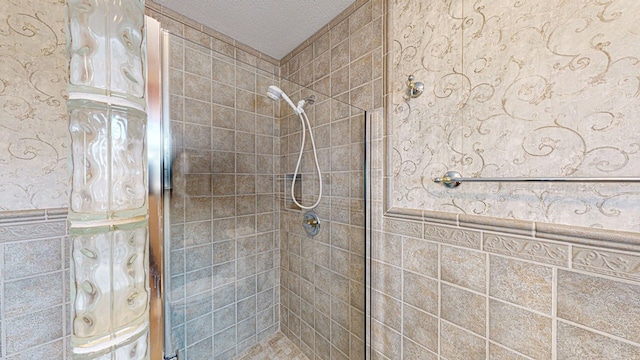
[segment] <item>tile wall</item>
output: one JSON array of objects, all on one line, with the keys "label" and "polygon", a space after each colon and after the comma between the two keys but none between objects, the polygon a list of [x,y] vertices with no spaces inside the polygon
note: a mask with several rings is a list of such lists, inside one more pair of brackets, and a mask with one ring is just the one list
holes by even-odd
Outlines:
[{"label": "tile wall", "polygon": [[640,259],[637,251],[623,251],[557,241],[493,230],[483,231],[462,225],[436,223],[431,219],[410,221],[412,220],[385,217],[383,231],[375,233],[373,244],[373,271],[372,345],[376,354],[383,359],[472,359],[628,359],[640,356],[640,343],[636,335],[637,329],[640,288],[637,265]]},{"label": "tile wall", "polygon": [[0,34],[0,108],[0,183],[0,359],[37,359],[46,358],[63,359],[68,352],[69,318],[69,244],[66,221],[67,191],[67,161],[66,72],[67,68],[64,41],[64,3],[41,1],[3,2],[0,18],[3,24]]},{"label": "tile wall", "polygon": [[[367,122],[361,109],[369,111],[382,106],[383,7],[381,1],[357,1],[354,5],[281,61],[281,75],[286,79],[331,97],[321,96],[312,108],[311,121],[316,140],[324,182],[323,199],[316,210],[322,222],[320,234],[315,237],[307,236],[301,226],[303,212],[286,209],[287,202],[283,200],[281,218],[281,329],[311,359],[364,359],[365,345],[364,271],[365,251],[365,210],[364,195],[365,127]],[[281,113],[281,174],[293,173],[299,148],[300,124],[296,116],[290,116],[284,107]],[[307,148],[304,155],[308,162],[303,164],[303,197],[305,204],[314,203],[318,188],[313,180],[316,175],[311,158],[312,154]],[[283,80],[283,89],[303,98],[307,93]],[[342,102],[356,106],[351,109]]]},{"label": "tile wall", "polygon": [[[0,76],[9,80],[6,91],[19,96],[1,123],[14,129],[1,135],[0,163],[4,166],[0,183],[0,359],[69,359],[69,242],[66,229],[66,208],[66,194],[67,178],[65,145],[67,136],[65,106],[64,2],[33,1],[9,3],[6,15],[21,14],[6,21],[8,27],[0,37],[10,63],[8,75]],[[223,149],[209,148],[201,131],[191,135],[194,144],[180,150],[183,173],[177,173],[193,193],[186,194],[181,218],[173,214],[187,230],[182,232],[179,224],[174,229],[177,242],[175,256],[188,272],[182,277],[191,279],[215,268],[202,265],[208,256],[207,252],[194,250],[217,246],[233,248],[234,259],[226,262],[215,258],[216,263],[230,268],[229,263],[246,263],[250,273],[237,275],[233,284],[262,283],[260,288],[242,287],[248,291],[245,296],[227,286],[216,287],[212,282],[209,290],[183,286],[176,294],[182,294],[180,305],[192,300],[202,306],[203,313],[186,312],[184,307],[176,306],[176,315],[192,325],[193,332],[186,332],[183,325],[177,326],[178,346],[192,345],[193,352],[221,351],[229,354],[243,349],[267,334],[278,329],[278,265],[277,205],[272,190],[252,191],[249,178],[254,177],[256,182],[271,181],[279,160],[274,151],[278,151],[277,125],[273,121],[273,110],[256,105],[256,109],[239,109],[238,126],[217,115],[216,109],[224,108],[223,99],[212,99],[209,134],[220,134],[217,130],[231,131],[233,144],[249,144],[254,136],[260,148],[242,148],[230,167]],[[273,78],[278,62],[244,45],[147,1],[147,13],[156,17],[172,32],[227,55],[220,58],[219,66],[230,67],[239,77],[237,84],[229,84],[235,77],[210,81],[211,87],[224,83],[242,96],[251,95],[250,79]],[[221,324],[207,323],[207,307],[214,299],[225,302],[238,295],[243,303],[227,306],[225,310],[242,308],[234,321],[238,323],[213,334],[226,343],[232,332],[242,340],[240,346],[205,350],[208,339],[202,335],[208,325],[215,332]],[[207,70],[193,62],[184,66],[171,81],[181,78],[195,81],[179,88],[187,94],[181,102],[199,115],[186,120],[175,118],[181,129],[202,130],[207,112],[193,86],[208,76]],[[191,243],[193,233],[200,231],[216,233],[229,219],[226,214],[208,213],[220,201],[233,202],[231,213],[241,214],[239,233],[216,238],[203,236],[201,244]],[[202,178],[214,173],[212,169],[241,179],[239,200],[221,199],[227,196],[204,188]],[[17,29],[25,27],[35,31],[35,36],[26,36]],[[243,157],[240,172],[236,173],[235,161]],[[268,120],[251,124],[251,116]],[[232,246],[228,241],[214,241],[225,237],[234,238]],[[249,64],[238,69],[235,60]],[[176,274],[175,286],[179,287],[180,275]],[[202,295],[215,293],[211,300]],[[20,67],[20,61],[28,63],[28,67]],[[194,59],[202,54],[193,51]],[[211,226],[200,226],[208,220]],[[198,48],[193,45],[187,52]],[[264,146],[272,141],[273,147]]]},{"label": "tile wall", "polygon": [[0,211],[15,211],[66,207],[68,203],[67,152],[67,124],[66,93],[67,65],[65,47],[64,20],[65,2],[39,0],[35,1],[8,1],[1,3],[0,20],[3,25],[0,34],[0,101],[1,105],[0,120]]},{"label": "tile wall", "polygon": [[[581,227],[584,223],[566,219],[580,217],[581,213],[559,214],[566,224],[534,222],[540,203],[533,202],[522,207],[505,203],[492,210],[517,214],[521,220],[476,215],[479,203],[465,203],[464,192],[447,192],[451,207],[430,207],[441,191],[430,191],[429,174],[412,166],[434,161],[429,149],[452,151],[460,144],[437,132],[439,126],[454,133],[460,127],[446,125],[447,116],[456,111],[462,87],[448,75],[446,63],[457,55],[458,37],[439,36],[452,31],[469,31],[479,24],[487,25],[476,37],[472,30],[465,45],[483,39],[482,34],[500,34],[489,20],[485,23],[476,16],[497,7],[471,6],[480,2],[439,3],[388,1],[388,24],[396,24],[388,29],[387,48],[388,78],[386,119],[380,116],[373,117],[372,205],[374,232],[372,239],[372,308],[371,345],[376,359],[628,359],[640,357],[640,344],[634,332],[640,289],[637,276],[640,236],[625,224],[619,224],[611,230]],[[402,95],[406,75],[415,71],[422,72],[429,90],[417,101],[404,102]],[[541,12],[526,18],[565,19],[553,11]],[[452,96],[429,101],[438,91],[448,86]],[[467,15],[449,23],[449,15],[460,11]],[[592,7],[587,6],[570,13],[591,14]],[[445,25],[459,20],[470,27],[450,27]],[[504,131],[507,126],[487,127],[483,130]],[[504,36],[500,39],[517,42],[525,38]],[[429,78],[430,72],[442,71],[442,78]],[[396,192],[390,179],[408,191]],[[509,16],[491,17],[504,23]],[[465,53],[465,59],[471,59],[477,53]],[[468,46],[482,53],[487,48]],[[576,192],[565,199],[584,196]],[[483,102],[480,97],[472,97],[470,101]],[[599,141],[597,136],[590,136],[589,141]],[[492,55],[488,62],[500,61]],[[461,111],[461,119],[470,114]],[[414,150],[418,156],[406,156]],[[473,67],[478,63],[464,62]],[[619,13],[615,19],[625,19]],[[382,171],[389,177],[383,180]]]},{"label": "tile wall", "polygon": [[278,129],[274,116],[274,103],[266,98],[266,87],[278,80],[275,75],[177,36],[170,36],[170,100],[173,149],[174,155],[170,221],[171,225],[171,295],[173,335],[180,352],[187,359],[229,358],[244,351],[279,329],[279,259],[278,212],[274,174],[279,165]]},{"label": "tile wall", "polygon": [[0,359],[35,359],[42,358],[63,359],[70,350],[68,343],[70,331],[69,322],[69,250],[70,242],[67,232],[66,209],[15,211],[0,213],[0,259],[2,266],[0,285],[2,292],[2,300],[0,304],[0,325],[2,332],[0,339]]},{"label": "tile wall", "polygon": [[[393,162],[387,175],[392,183],[389,193],[392,206],[559,224],[640,232],[638,203],[639,183],[477,183],[452,190],[430,180],[454,169],[467,177],[632,177],[638,175],[640,153],[635,150],[637,125],[634,120],[640,112],[636,85],[627,88],[627,82],[640,71],[640,58],[635,31],[640,3],[634,0],[618,0],[614,3],[571,0],[560,2],[495,2],[484,0],[440,1],[389,1],[389,98],[388,111]],[[406,100],[406,78],[412,74],[425,85],[424,94],[418,98]]]},{"label": "tile wall", "polygon": [[[319,205],[314,210],[319,216],[321,224],[320,233],[314,237],[307,235],[302,226],[302,211],[288,209],[289,187],[283,196],[280,227],[281,241],[281,329],[309,358],[338,359],[362,358],[364,349],[364,238],[364,197],[363,166],[364,144],[362,139],[364,112],[333,100],[327,100],[315,104],[314,129],[323,178],[323,197]],[[292,173],[299,149],[299,124],[292,120],[290,128],[281,132],[286,154],[282,156],[281,174]],[[315,167],[308,161],[303,165],[302,192],[302,204],[309,205],[315,201],[318,187],[315,183]],[[322,113],[321,109],[339,108],[342,115],[332,117],[330,113]],[[314,155],[308,149],[302,157],[309,159]]]}]

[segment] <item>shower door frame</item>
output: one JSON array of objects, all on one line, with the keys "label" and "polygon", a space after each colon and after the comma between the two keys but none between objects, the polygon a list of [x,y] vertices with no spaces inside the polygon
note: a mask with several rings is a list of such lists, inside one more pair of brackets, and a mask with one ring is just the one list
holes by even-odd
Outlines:
[{"label": "shower door frame", "polygon": [[171,334],[166,315],[169,310],[167,302],[166,291],[169,287],[170,277],[164,276],[167,271],[168,257],[165,253],[165,235],[169,234],[166,224],[166,220],[169,214],[166,210],[169,204],[169,194],[171,186],[170,169],[170,144],[167,140],[170,136],[169,122],[167,118],[169,112],[168,83],[162,79],[168,79],[169,53],[169,35],[156,20],[145,15],[147,68],[146,86],[147,98],[147,147],[149,206],[148,212],[149,228],[149,265],[150,305],[149,324],[150,328],[149,347],[151,360],[164,359],[177,359],[177,353],[172,349],[167,348],[171,345]]}]

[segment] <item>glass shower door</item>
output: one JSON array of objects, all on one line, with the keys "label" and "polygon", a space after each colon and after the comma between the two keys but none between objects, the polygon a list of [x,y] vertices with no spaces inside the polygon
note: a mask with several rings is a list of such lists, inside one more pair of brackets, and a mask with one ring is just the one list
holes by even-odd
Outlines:
[{"label": "glass shower door", "polygon": [[[171,160],[171,189],[165,195],[166,274],[167,282],[167,331],[171,339],[170,349],[179,349],[180,359],[228,359],[242,354],[255,345],[277,333],[309,358],[365,358],[365,232],[367,221],[364,192],[366,113],[344,102],[348,96],[335,99],[278,77],[274,74],[174,35],[169,35],[168,93]],[[302,224],[306,212],[292,206],[290,187],[301,142],[301,121],[288,107],[267,97],[267,89],[271,84],[280,87],[295,101],[312,98],[305,108],[314,132],[323,184],[321,203],[314,209],[321,219],[320,232],[315,236],[307,235]],[[313,203],[320,189],[308,137],[299,173],[298,194],[303,204]]]},{"label": "glass shower door", "polygon": [[172,182],[168,210],[170,288],[168,292],[171,308],[170,312],[172,340],[184,359],[227,359],[249,348],[260,339],[278,331],[278,304],[279,264],[277,246],[277,199],[275,195],[274,170],[277,163],[276,132],[273,102],[257,90],[261,85],[275,82],[275,76],[171,34],[169,80],[172,161],[171,174]]}]

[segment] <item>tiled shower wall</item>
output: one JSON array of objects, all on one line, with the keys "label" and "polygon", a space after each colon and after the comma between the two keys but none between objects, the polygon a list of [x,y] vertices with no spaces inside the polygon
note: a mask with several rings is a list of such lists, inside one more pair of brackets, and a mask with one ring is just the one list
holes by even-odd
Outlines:
[{"label": "tiled shower wall", "polygon": [[[364,111],[353,109],[353,115],[348,106],[331,99],[315,104],[315,124],[314,129],[324,182],[322,202],[314,210],[320,218],[321,226],[319,234],[314,237],[307,235],[302,226],[302,211],[287,209],[289,187],[281,204],[281,330],[310,358],[331,359],[363,359],[364,343],[364,269],[365,265],[364,246],[364,197],[363,167],[364,145],[362,138],[364,120]],[[284,121],[292,120],[288,131],[282,131],[283,151],[281,173],[293,173],[299,150],[300,125],[295,116],[280,119]],[[310,204],[315,201],[318,187],[312,185],[316,176],[314,167],[308,162],[309,166],[303,166],[302,191],[302,204]],[[332,117],[330,112],[317,111],[321,109],[340,108],[344,110],[343,115]],[[313,155],[311,151],[305,151],[304,158],[311,159]]]},{"label": "tiled shower wall", "polygon": [[[429,162],[438,162],[435,153],[450,154],[462,144],[440,133],[438,129],[456,132],[461,126],[451,126],[449,119],[466,104],[453,74],[458,69],[469,71],[472,79],[499,79],[493,63],[515,60],[507,56],[499,56],[498,50],[514,49],[508,46],[477,46],[484,39],[532,42],[524,47],[528,51],[554,32],[547,23],[538,37],[504,35],[515,27],[495,25],[508,20],[522,3],[487,4],[465,0],[460,2],[389,1],[389,22],[398,25],[389,29],[388,62],[407,66],[389,67],[387,119],[375,123],[374,144],[384,140],[388,147],[374,146],[373,174],[374,220],[372,282],[373,293],[371,342],[377,359],[629,359],[640,357],[640,344],[637,332],[640,286],[638,274],[640,234],[614,230],[631,229],[631,223],[618,224],[610,230],[581,227],[590,223],[576,222],[584,213],[566,210],[553,213],[542,222],[533,222],[544,207],[544,202],[533,201],[523,206],[487,201],[493,212],[513,215],[503,219],[475,215],[479,203],[465,202],[464,194],[478,189],[466,187],[466,191],[432,188]],[[602,4],[564,2],[562,6],[585,5],[564,13],[556,10],[531,12],[517,21],[543,18],[543,22],[577,16],[583,20],[589,18],[593,7],[605,6],[606,12],[592,11],[601,15],[614,9]],[[405,102],[402,96],[407,75],[415,71],[417,80],[425,80],[426,91],[421,98]],[[487,99],[475,92],[468,100],[474,111],[459,111],[457,120],[475,121]],[[539,54],[524,57],[527,63],[519,63],[520,72],[543,68],[550,60]],[[514,127],[490,121],[477,129],[484,133],[497,135]],[[554,62],[547,68],[574,74],[577,78],[558,80],[555,85],[568,85],[573,81],[589,79],[566,67],[553,67]],[[465,32],[464,68],[457,67],[461,36],[446,36],[451,31]],[[550,99],[541,97],[518,108],[519,114],[542,115],[530,109]],[[578,40],[590,32],[571,28],[577,32],[562,44],[576,46],[586,44]],[[389,179],[404,190],[384,185],[379,175],[384,167]],[[488,50],[487,68],[471,60]],[[614,72],[634,72],[633,65],[622,61]],[[440,197],[447,197],[450,206],[430,207]],[[511,5],[515,8],[495,16],[481,16]],[[489,198],[497,192],[484,188],[477,197]],[[593,25],[605,18],[594,15],[583,23]],[[578,198],[588,193],[575,191],[562,199]],[[616,81],[591,82],[595,86],[612,86]],[[471,158],[486,156],[489,151],[473,153],[468,147]],[[558,226],[550,219],[575,219]],[[604,137],[590,134],[587,141],[603,141]],[[631,42],[622,42],[615,50],[628,49]],[[583,96],[568,96],[567,101],[581,101]],[[550,3],[526,3],[532,6],[556,6]],[[551,91],[544,93],[552,98],[564,95]],[[615,20],[625,19],[625,15],[616,11]],[[484,109],[499,111],[505,108],[488,106]],[[493,86],[502,87],[503,81],[489,82]],[[634,100],[625,112],[638,104]],[[527,220],[513,220],[514,214]],[[638,5],[628,2],[628,10]],[[458,21],[464,26],[448,26]],[[618,195],[622,190],[616,189],[610,194]],[[505,91],[495,91],[499,98]],[[575,119],[585,118],[575,113]]]},{"label": "tiled shower wall", "polygon": [[[364,295],[365,227],[364,179],[365,145],[365,118],[361,110],[344,105],[347,103],[368,111],[382,106],[382,59],[383,9],[381,1],[357,1],[353,6],[281,61],[281,73],[284,78],[332,97],[332,101],[320,96],[315,105],[310,107],[311,122],[316,140],[324,184],[322,201],[316,210],[321,220],[321,232],[315,237],[307,236],[301,226],[303,211],[288,210],[286,201],[282,201],[281,226],[281,330],[312,359],[363,359],[365,349]],[[281,174],[293,173],[300,144],[300,124],[297,116],[287,116],[287,109],[283,107],[281,119]],[[308,161],[303,164],[303,205],[315,202],[318,187],[314,180],[316,175],[308,145],[303,157]],[[291,91],[296,99],[308,94],[284,80],[281,85],[285,91]]]},{"label": "tiled shower wall", "polygon": [[173,35],[170,41],[170,103],[174,162],[172,167],[171,224],[171,296],[173,334],[181,353],[188,359],[226,359],[242,352],[279,329],[279,259],[278,212],[274,174],[279,165],[277,154],[279,145],[274,115],[274,102],[266,98],[266,87],[278,80],[275,75]]}]

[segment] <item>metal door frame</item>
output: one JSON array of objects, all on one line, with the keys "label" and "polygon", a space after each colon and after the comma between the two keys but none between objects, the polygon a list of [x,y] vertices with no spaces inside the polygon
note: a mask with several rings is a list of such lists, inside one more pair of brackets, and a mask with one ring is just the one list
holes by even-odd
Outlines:
[{"label": "metal door frame", "polygon": [[168,218],[169,194],[171,186],[170,169],[171,164],[170,149],[170,122],[166,120],[169,113],[168,85],[169,51],[169,35],[156,20],[145,15],[147,66],[146,88],[147,92],[147,149],[149,205],[149,271],[150,297],[150,330],[149,347],[151,360],[168,359],[177,359],[177,352],[172,348],[170,316],[165,316],[170,313],[169,300],[166,290],[170,288],[170,278],[165,275],[169,273],[168,251],[165,250],[169,232]]}]

